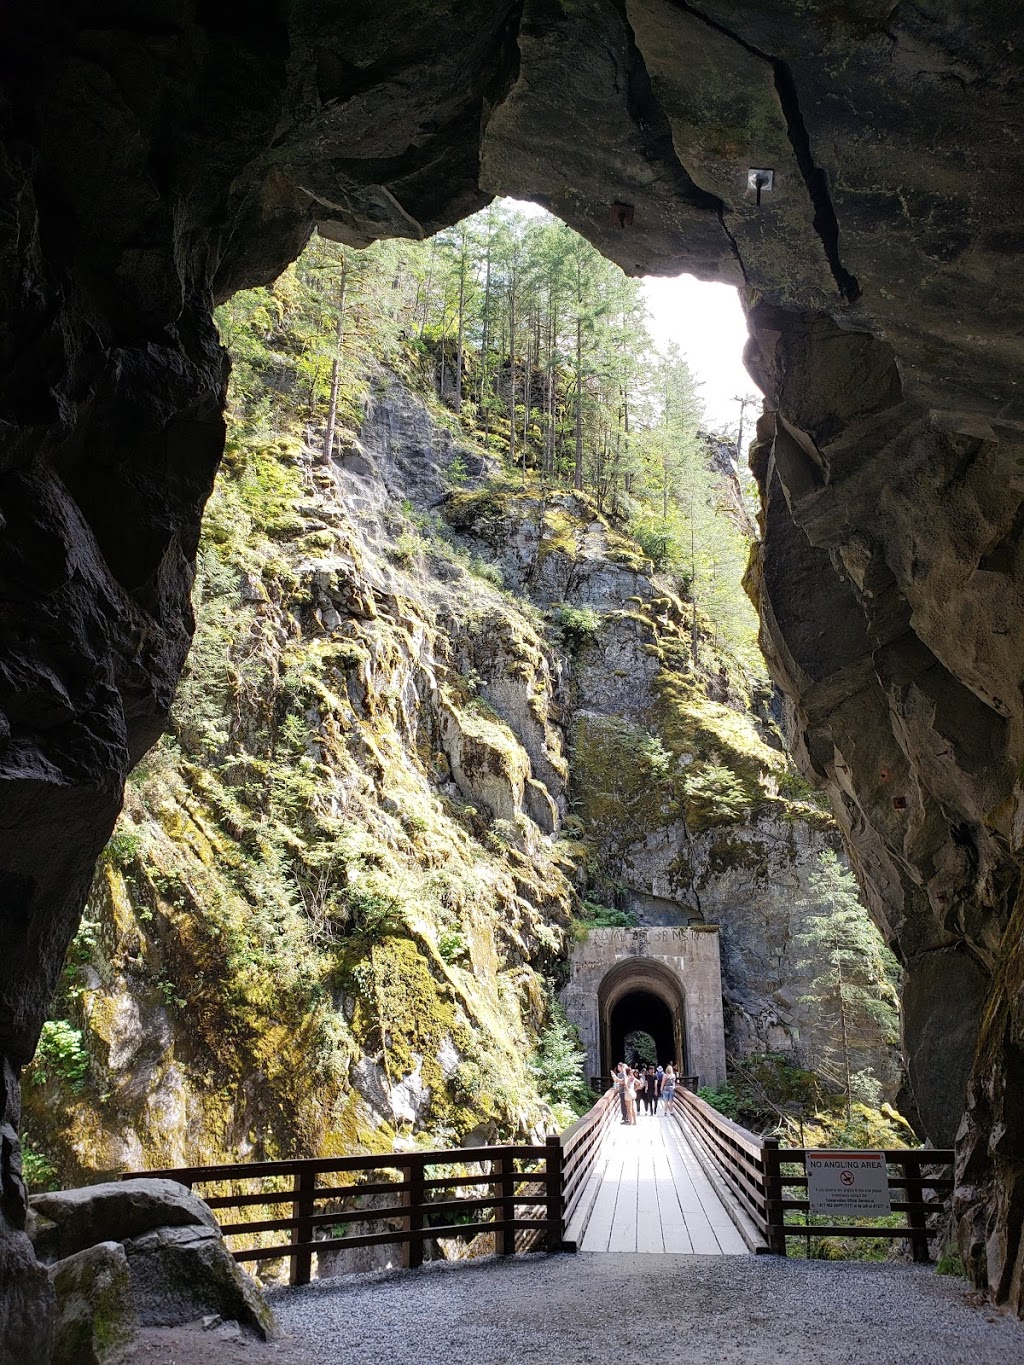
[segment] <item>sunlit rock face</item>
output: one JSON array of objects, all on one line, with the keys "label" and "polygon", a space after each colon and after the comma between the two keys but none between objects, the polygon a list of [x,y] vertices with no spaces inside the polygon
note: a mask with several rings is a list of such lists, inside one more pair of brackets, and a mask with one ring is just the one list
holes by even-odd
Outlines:
[{"label": "sunlit rock face", "polygon": [[[632,272],[685,270],[742,285],[754,335],[751,362],[769,397],[759,460],[766,524],[751,578],[801,763],[829,787],[872,906],[908,966],[907,1044],[919,1116],[936,1141],[952,1140],[965,1094],[958,1210],[972,1274],[1024,1309],[1020,1208],[1024,1193],[1022,935],[1017,904],[1022,817],[1021,505],[1024,500],[1020,254],[1021,17],[983,4],[708,0],[700,6],[657,0],[410,5],[409,0],[200,8],[169,1],[80,19],[40,5],[10,5],[5,15],[0,290],[0,598],[0,907],[0,1050],[19,1068],[31,1054],[96,855],[111,828],[126,771],[159,733],[191,631],[189,592],[199,519],[219,459],[225,363],[208,317],[213,296],[272,278],[313,230],[359,245],[385,235],[425,235],[501,193],[535,197]],[[17,1227],[21,1205],[14,1144],[4,1137],[2,1173],[4,1226]],[[757,205],[746,181],[753,168],[776,172]]]}]

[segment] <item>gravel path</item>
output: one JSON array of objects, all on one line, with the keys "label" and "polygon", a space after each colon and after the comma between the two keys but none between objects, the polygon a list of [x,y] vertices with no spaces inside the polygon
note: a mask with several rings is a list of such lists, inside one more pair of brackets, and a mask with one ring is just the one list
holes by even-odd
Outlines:
[{"label": "gravel path", "polygon": [[456,1264],[434,1263],[419,1270],[314,1282],[306,1288],[274,1291],[270,1300],[288,1337],[283,1350],[308,1349],[311,1365],[342,1359],[348,1365],[605,1365],[617,1359],[635,1365],[667,1361],[675,1365],[1020,1365],[1024,1358],[1024,1326],[989,1309],[970,1306],[966,1283],[913,1265],[783,1261],[772,1257],[654,1256],[577,1253]]}]

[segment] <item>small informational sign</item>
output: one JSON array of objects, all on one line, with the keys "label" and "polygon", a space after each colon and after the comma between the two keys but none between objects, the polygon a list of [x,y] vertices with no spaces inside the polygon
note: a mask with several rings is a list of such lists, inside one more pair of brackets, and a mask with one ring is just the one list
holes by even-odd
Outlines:
[{"label": "small informational sign", "polygon": [[890,1213],[890,1198],[885,1157],[883,1153],[828,1151],[807,1151],[806,1158],[810,1212],[817,1213],[852,1215]]}]

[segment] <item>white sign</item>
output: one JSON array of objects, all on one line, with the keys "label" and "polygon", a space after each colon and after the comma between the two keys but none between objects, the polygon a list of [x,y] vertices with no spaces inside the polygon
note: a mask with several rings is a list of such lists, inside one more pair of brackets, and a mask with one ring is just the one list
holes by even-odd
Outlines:
[{"label": "white sign", "polygon": [[811,1212],[849,1215],[890,1213],[890,1198],[885,1157],[883,1153],[827,1151],[807,1151],[805,1164],[808,1180],[808,1196]]}]

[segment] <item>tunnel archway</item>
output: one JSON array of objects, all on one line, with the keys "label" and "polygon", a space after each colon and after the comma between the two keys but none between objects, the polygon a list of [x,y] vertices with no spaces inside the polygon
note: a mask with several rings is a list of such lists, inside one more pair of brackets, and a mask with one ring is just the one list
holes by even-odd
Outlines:
[{"label": "tunnel archway", "polygon": [[626,1041],[629,1034],[640,1031],[649,1034],[654,1042],[658,1062],[662,1065],[672,1062],[678,1073],[685,1074],[687,1070],[685,1015],[685,992],[678,979],[667,967],[649,958],[637,957],[623,960],[611,967],[602,980],[598,992],[601,1038],[601,1072],[608,1076],[613,1066],[625,1059]]}]

